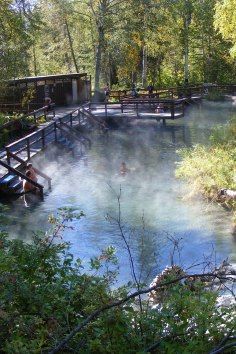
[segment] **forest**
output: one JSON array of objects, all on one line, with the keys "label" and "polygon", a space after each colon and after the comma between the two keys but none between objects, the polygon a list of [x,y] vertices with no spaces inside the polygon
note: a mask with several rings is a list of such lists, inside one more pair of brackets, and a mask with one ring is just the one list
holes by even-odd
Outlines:
[{"label": "forest", "polygon": [[[0,92],[9,102],[1,102],[0,125],[0,353],[17,354],[93,353],[98,354],[201,354],[236,353],[236,309],[235,305],[236,259],[236,113],[236,0],[0,0]],[[22,99],[8,95],[7,83],[16,85],[16,78],[25,78],[18,81],[17,88],[22,89]],[[55,100],[57,86],[59,94],[66,98],[63,104]],[[86,95],[80,100],[76,94],[86,86]],[[69,76],[68,83],[62,79],[46,75]],[[40,99],[34,97],[36,91],[41,93]],[[96,103],[96,95],[104,97]]]},{"label": "forest", "polygon": [[0,36],[0,62],[1,68],[0,79],[74,72],[86,72],[92,76],[94,87],[99,88],[108,82],[113,88],[130,86],[133,81],[145,88],[150,82],[157,87],[183,84],[183,82],[200,83],[204,82],[231,83],[235,81],[236,71],[236,61],[235,0],[177,0],[23,0],[0,0],[0,13],[1,17]]}]

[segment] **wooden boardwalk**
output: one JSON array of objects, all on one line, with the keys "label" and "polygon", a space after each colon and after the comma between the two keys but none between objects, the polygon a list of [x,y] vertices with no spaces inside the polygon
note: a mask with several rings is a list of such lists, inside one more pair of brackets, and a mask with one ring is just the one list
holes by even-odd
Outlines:
[{"label": "wooden boardwalk", "polygon": [[[0,167],[0,186],[2,191],[15,192],[16,187],[20,187],[20,181],[15,177],[27,180],[40,190],[40,194],[43,195],[43,190],[44,186],[33,182],[22,173],[25,169],[26,163],[34,157],[38,153],[43,150],[52,143],[57,143],[70,150],[72,150],[77,147],[82,155],[85,149],[90,147],[91,143],[90,139],[83,135],[77,128],[82,128],[86,125],[104,125],[88,111],[86,105],[83,105],[72,110],[72,107],[58,109],[51,119],[41,125],[39,129],[32,133],[7,145],[1,152]],[[50,178],[39,171],[39,174],[49,182]]]}]

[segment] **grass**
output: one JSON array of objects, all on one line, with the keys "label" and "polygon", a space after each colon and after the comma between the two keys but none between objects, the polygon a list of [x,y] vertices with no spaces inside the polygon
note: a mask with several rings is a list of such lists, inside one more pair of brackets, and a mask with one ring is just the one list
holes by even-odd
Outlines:
[{"label": "grass", "polygon": [[215,201],[232,210],[234,215],[233,220],[236,224],[236,201],[232,199],[226,198],[219,195],[220,189],[229,189],[236,190],[236,142],[235,138],[236,134],[236,117],[229,124],[223,127],[219,127],[215,128],[210,139],[212,144],[209,148],[202,145],[197,145],[191,149],[183,149],[179,151],[182,159],[176,170],[176,176],[179,178],[185,179],[191,187],[191,193],[192,195],[200,193],[209,199]]}]

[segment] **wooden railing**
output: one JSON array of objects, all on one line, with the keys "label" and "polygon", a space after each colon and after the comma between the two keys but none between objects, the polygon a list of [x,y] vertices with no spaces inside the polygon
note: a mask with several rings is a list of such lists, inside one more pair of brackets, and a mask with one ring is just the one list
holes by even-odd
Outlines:
[{"label": "wooden railing", "polygon": [[182,117],[184,115],[185,105],[186,99],[152,99],[150,100],[149,98],[145,99],[137,98],[122,98],[119,103],[113,102],[92,102],[88,105],[92,110],[93,106],[98,107],[104,107],[105,115],[106,119],[108,116],[108,109],[111,108],[114,110],[120,110],[122,114],[123,113],[124,113],[126,107],[131,107],[136,111],[137,117],[139,116],[140,108],[144,106],[145,105],[154,110],[161,102],[164,106],[165,111],[166,109],[170,111],[171,117],[169,118],[173,119],[175,118],[175,114],[177,110],[181,113]]},{"label": "wooden railing", "polygon": [[35,124],[37,123],[38,119],[43,117],[46,121],[48,115],[50,114],[51,115],[52,113],[54,118],[55,116],[55,104],[53,103],[48,107],[49,106],[44,106],[41,108],[37,109],[25,116],[26,118],[32,116],[34,119]]},{"label": "wooden railing", "polygon": [[[80,107],[80,115],[81,115],[83,120],[88,120],[93,124],[100,128],[102,130],[106,130],[109,128],[104,120],[100,120],[99,118],[92,114],[91,109],[92,103],[90,102]],[[106,110],[106,116],[107,114],[107,108]],[[103,104],[107,104],[106,102]],[[106,105],[105,106],[106,108]]]},{"label": "wooden railing", "polygon": [[11,113],[15,112],[18,113],[29,113],[33,111],[33,110],[37,110],[44,106],[44,104],[43,102],[33,103],[28,103],[27,106],[22,106],[22,103],[20,102],[10,103],[4,102],[0,102],[0,112],[4,112]]},{"label": "wooden railing", "polygon": [[2,131],[6,129],[11,132],[16,131],[22,129],[27,122],[30,117],[32,117],[35,125],[38,123],[39,119],[43,117],[46,121],[47,120],[49,113],[50,115],[52,114],[54,118],[55,116],[55,106],[56,105],[52,104],[50,110],[48,110],[48,106],[45,106],[30,113],[21,117],[20,117],[13,119],[6,123],[0,126],[0,131]]},{"label": "wooden railing", "polygon": [[[73,132],[73,139],[78,140],[81,144],[91,147],[91,140],[84,136],[78,131],[73,127],[73,122],[76,118],[76,120],[80,126],[82,121],[80,115],[80,107],[65,116],[57,119],[53,122],[48,124],[47,126],[36,131],[10,144],[5,147],[7,164],[4,160],[0,160],[0,164],[8,170],[26,180],[39,189],[41,194],[43,195],[43,188],[40,184],[33,181],[18,170],[18,168],[25,165],[36,153],[45,148],[49,144],[58,140],[58,134],[64,134],[71,137]],[[47,180],[50,188],[51,188],[51,178],[39,170],[34,168],[36,173]],[[18,161],[20,165],[16,167],[11,166],[12,160]],[[77,135],[76,137],[75,132]]]},{"label": "wooden railing", "polygon": [[[222,92],[231,94],[236,92],[236,84],[229,84],[225,85],[217,84],[199,84],[195,85],[189,85],[173,87],[158,89],[153,90],[153,93],[149,94],[148,90],[143,88],[139,89],[137,93],[139,98],[151,98],[155,99],[174,98],[190,97],[194,95],[203,95],[206,93],[206,89],[209,91],[213,90],[217,90]],[[109,99],[113,99],[119,102],[124,98],[132,98],[132,91],[129,87],[129,89],[117,90],[111,90],[110,92]],[[96,93],[92,90],[92,94]]]},{"label": "wooden railing", "polygon": [[[48,124],[47,126],[36,131],[12,143],[5,146],[7,161],[8,164],[11,165],[11,158],[17,159],[17,155],[25,153],[24,159],[21,157],[19,158],[25,162],[31,159],[31,157],[35,155],[38,151],[43,150],[46,146],[52,142],[57,141],[58,137],[58,133],[60,125],[66,125],[71,128],[72,128],[74,118],[79,116],[79,109],[77,109],[63,117],[59,118],[53,122]],[[79,140],[81,144],[87,143],[91,144],[90,140],[80,134],[76,140]],[[79,124],[79,118],[78,122]]]}]

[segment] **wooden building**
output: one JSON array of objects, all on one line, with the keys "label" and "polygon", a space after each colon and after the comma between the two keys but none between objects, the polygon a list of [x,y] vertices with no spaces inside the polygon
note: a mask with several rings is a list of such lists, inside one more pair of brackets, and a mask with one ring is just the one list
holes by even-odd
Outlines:
[{"label": "wooden building", "polygon": [[53,75],[21,78],[12,80],[9,80],[5,86],[4,92],[2,92],[0,100],[2,103],[15,104],[21,103],[24,98],[35,108],[42,107],[45,103],[45,98],[50,97],[57,106],[63,105],[67,105],[75,103],[81,103],[90,100],[91,90],[91,78],[85,73],[71,73],[73,74]]}]

